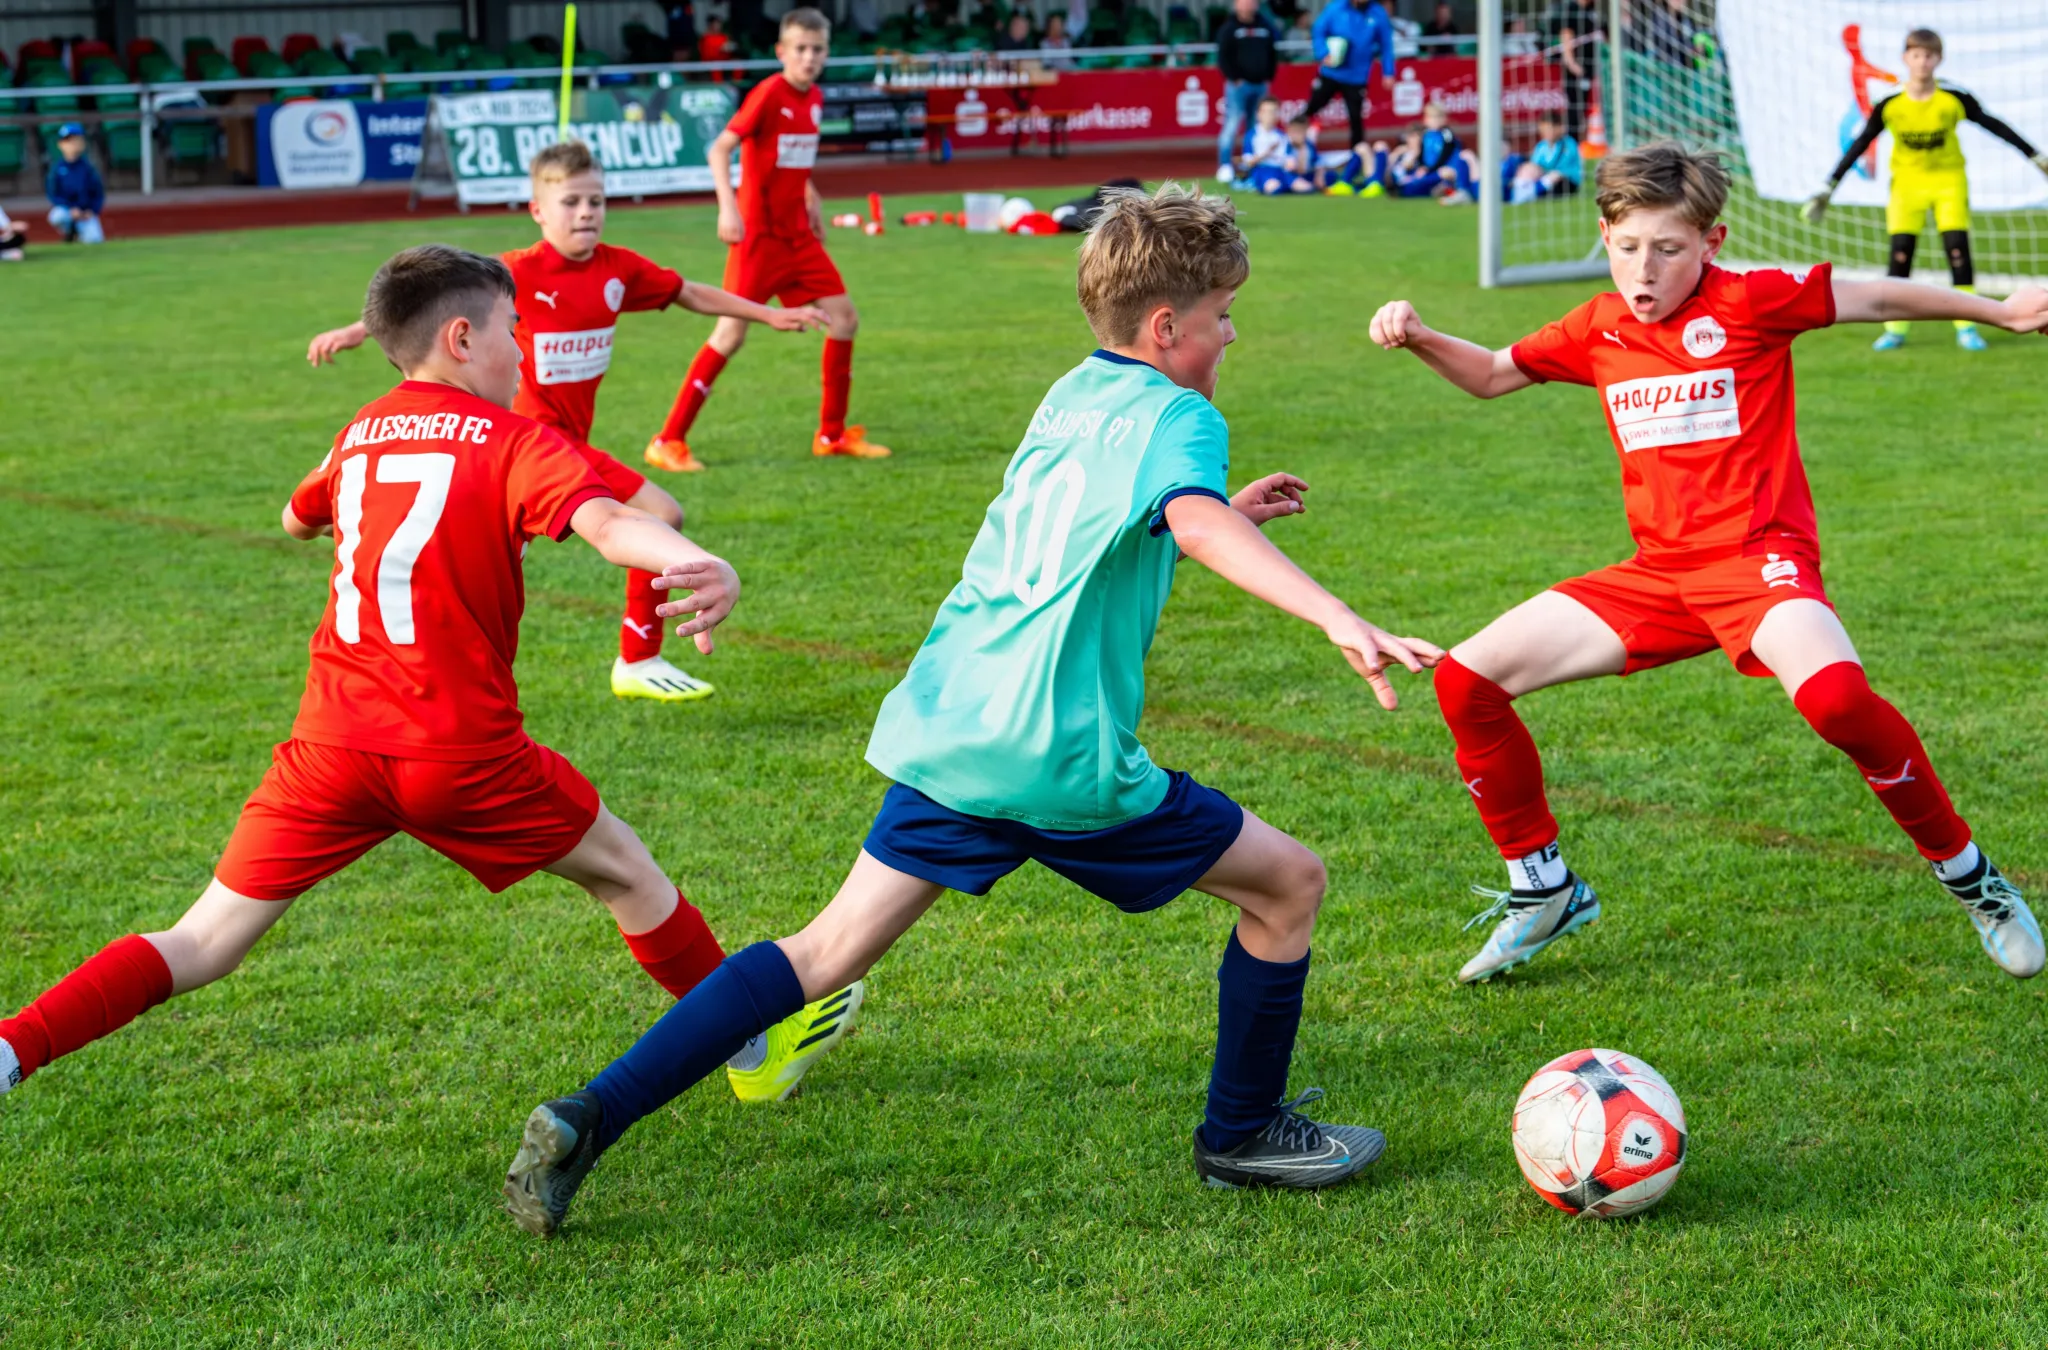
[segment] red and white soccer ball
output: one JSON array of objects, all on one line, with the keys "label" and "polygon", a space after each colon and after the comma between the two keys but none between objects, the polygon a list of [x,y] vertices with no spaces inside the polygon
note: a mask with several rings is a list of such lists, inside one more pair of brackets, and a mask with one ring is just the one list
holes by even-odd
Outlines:
[{"label": "red and white soccer ball", "polygon": [[1657,1203],[1673,1186],[1682,1168],[1688,1142],[1682,1104],[1664,1077],[1637,1058],[1607,1049],[1585,1049],[1563,1055],[1542,1067],[1528,1081],[1517,1100],[1511,1129],[1515,1155],[1525,1178],[1546,1201],[1568,1213],[1584,1217],[1617,1217],[1639,1212]]}]

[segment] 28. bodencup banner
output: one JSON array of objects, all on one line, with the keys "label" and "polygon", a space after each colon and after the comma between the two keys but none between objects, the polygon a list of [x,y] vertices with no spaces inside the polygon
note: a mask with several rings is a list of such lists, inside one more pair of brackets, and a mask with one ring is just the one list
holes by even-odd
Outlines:
[{"label": "28. bodencup banner", "polygon": [[[1717,23],[1740,121],[1743,145],[1759,194],[1779,201],[1802,201],[1823,186],[1827,175],[1866,122],[1869,108],[1901,87],[1906,74],[1901,57],[1906,32],[1926,26],[1941,33],[1945,56],[1937,76],[1941,83],[1972,93],[1985,109],[2037,145],[2048,144],[2048,3],[1996,4],[1973,0],[1720,0]],[[1967,122],[1959,129],[1974,210],[2048,207],[2048,180],[2012,148]],[[1834,198],[1839,203],[1883,206],[1889,193],[1889,136],[1843,180]]]},{"label": "28. bodencup banner", "polygon": [[[724,85],[626,86],[575,93],[567,136],[587,142],[605,171],[607,192],[616,196],[708,190],[712,185],[705,154],[737,106],[733,89]],[[534,154],[557,139],[557,105],[554,91],[514,91],[435,97],[429,135],[445,139],[447,166],[462,203],[520,203],[530,196],[529,167]]]}]

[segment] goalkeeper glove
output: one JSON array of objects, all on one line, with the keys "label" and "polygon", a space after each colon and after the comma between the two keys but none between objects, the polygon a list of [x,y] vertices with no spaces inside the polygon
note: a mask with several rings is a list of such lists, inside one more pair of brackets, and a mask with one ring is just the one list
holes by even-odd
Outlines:
[{"label": "goalkeeper glove", "polygon": [[1831,184],[1807,200],[1800,209],[1800,215],[1808,224],[1817,225],[1822,219],[1830,202],[1833,188]]},{"label": "goalkeeper glove", "polygon": [[2032,156],[2031,163],[2044,174],[2048,174],[2048,151],[2043,151]]}]

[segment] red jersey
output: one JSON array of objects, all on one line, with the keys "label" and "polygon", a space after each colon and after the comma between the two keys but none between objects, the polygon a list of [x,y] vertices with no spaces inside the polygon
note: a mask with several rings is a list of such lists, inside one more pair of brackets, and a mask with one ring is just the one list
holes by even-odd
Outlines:
[{"label": "red jersey", "polygon": [[521,384],[513,410],[587,443],[594,417],[597,389],[610,363],[617,314],[625,312],[663,309],[676,299],[684,283],[682,276],[630,250],[600,243],[589,260],[571,261],[544,240],[524,249],[507,252],[501,256],[512,272],[517,289],[515,304],[519,318],[515,336],[522,351]]},{"label": "red jersey", "polygon": [[513,673],[523,601],[522,553],[536,535],[563,539],[578,505],[611,495],[564,436],[450,385],[408,381],[361,410],[290,499],[292,512],[306,524],[335,526],[336,556],[326,611],[311,640],[307,685],[292,735],[299,740],[405,758],[459,761],[497,757],[526,744]]},{"label": "red jersey", "polygon": [[1669,317],[1651,326],[1639,322],[1618,292],[1598,295],[1512,347],[1512,360],[1530,379],[1590,385],[1599,389],[1621,462],[1625,509],[1641,562],[1657,567],[1687,567],[1774,548],[1819,555],[1815,514],[1797,443],[1790,343],[1797,334],[1835,322],[1830,265],[1823,263],[1809,270],[1733,272],[1708,265],[1697,290]]},{"label": "red jersey", "polygon": [[737,193],[748,240],[771,236],[784,239],[815,239],[810,225],[806,191],[817,155],[822,114],[822,92],[817,83],[800,93],[778,72],[756,84],[726,127],[741,139],[741,181]]}]

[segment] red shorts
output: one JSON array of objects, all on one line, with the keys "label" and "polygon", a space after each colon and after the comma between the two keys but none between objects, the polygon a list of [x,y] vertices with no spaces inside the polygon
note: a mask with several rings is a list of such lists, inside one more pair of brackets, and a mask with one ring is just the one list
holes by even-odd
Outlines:
[{"label": "red shorts", "polygon": [[1689,659],[1720,647],[1743,675],[1769,676],[1773,673],[1750,651],[1754,634],[1769,609],[1784,601],[1809,598],[1829,605],[1816,559],[1788,552],[1739,557],[1684,570],[1657,569],[1631,559],[1555,585],[1552,589],[1585,604],[1622,639],[1628,655],[1624,675]]},{"label": "red shorts", "polygon": [[786,308],[810,304],[819,299],[846,293],[845,283],[822,243],[808,234],[800,239],[749,235],[745,243],[729,247],[723,289],[759,304],[776,297]]},{"label": "red shorts", "polygon": [[610,454],[572,438],[572,442],[608,490],[622,503],[628,501],[648,481],[645,475],[629,466]]},{"label": "red shorts", "polygon": [[395,833],[406,832],[464,868],[495,894],[574,850],[595,820],[600,797],[586,778],[562,757],[533,741],[505,756],[483,761],[435,761],[401,758],[292,739],[276,747],[272,766],[248,801],[216,869],[217,880],[239,894],[259,900],[291,900],[345,867]]}]

